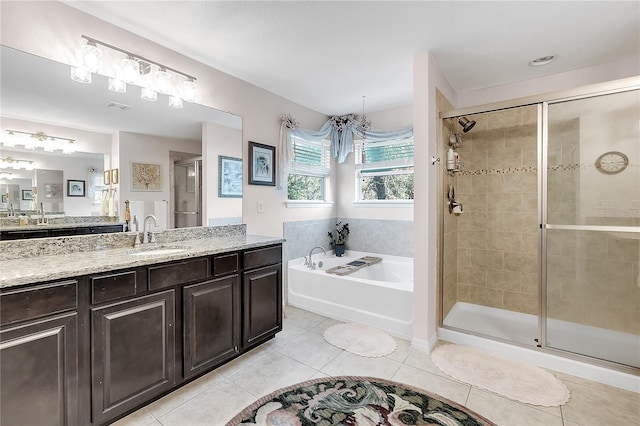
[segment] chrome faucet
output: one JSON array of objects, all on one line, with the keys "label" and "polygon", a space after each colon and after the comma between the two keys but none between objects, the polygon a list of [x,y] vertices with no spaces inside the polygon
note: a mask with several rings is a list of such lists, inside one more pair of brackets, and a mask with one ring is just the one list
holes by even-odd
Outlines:
[{"label": "chrome faucet", "polygon": [[[316,246],[310,250],[309,256],[305,263],[305,266],[308,266],[311,270],[315,270],[316,269],[316,265],[312,260],[312,255],[315,249],[321,249],[326,257],[326,250],[321,246]],[[321,263],[320,266],[322,266]]]},{"label": "chrome faucet", "polygon": [[150,243],[154,243],[156,242],[154,233],[149,229],[149,231],[147,231],[147,220],[152,218],[154,226],[155,227],[159,226],[158,225],[156,217],[152,214],[148,214],[150,215],[145,216],[143,223],[143,239],[142,243],[145,244]]}]

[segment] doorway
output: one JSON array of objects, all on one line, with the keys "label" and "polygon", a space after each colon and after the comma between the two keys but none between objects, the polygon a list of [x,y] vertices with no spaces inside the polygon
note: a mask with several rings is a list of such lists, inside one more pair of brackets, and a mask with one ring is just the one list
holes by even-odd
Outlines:
[{"label": "doorway", "polygon": [[202,187],[201,176],[202,158],[193,159],[174,162],[174,213],[174,228],[194,227],[202,225]]}]

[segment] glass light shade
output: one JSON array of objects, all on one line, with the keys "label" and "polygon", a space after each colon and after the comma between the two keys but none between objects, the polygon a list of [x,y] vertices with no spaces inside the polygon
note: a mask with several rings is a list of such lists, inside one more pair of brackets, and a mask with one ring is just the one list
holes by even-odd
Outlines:
[{"label": "glass light shade", "polygon": [[45,152],[54,152],[57,148],[58,150],[58,141],[53,138],[49,138],[48,140],[43,141],[42,147]]},{"label": "glass light shade", "polygon": [[63,155],[64,154],[72,154],[76,152],[76,150],[74,144],[71,142],[67,142],[62,148]]},{"label": "glass light shade", "polygon": [[90,72],[97,72],[101,71],[102,67],[102,60],[103,54],[101,49],[97,47],[94,43],[90,42],[89,43],[81,47],[81,59],[82,67],[86,68]]},{"label": "glass light shade", "polygon": [[122,80],[117,78],[113,78],[111,76],[108,80],[108,89],[115,92],[120,93],[126,93],[127,89],[126,83]]},{"label": "glass light shade", "polygon": [[182,83],[181,88],[180,95],[183,100],[189,102],[195,102],[196,96],[197,85],[195,81],[191,80],[187,80]]},{"label": "glass light shade", "polygon": [[170,94],[172,86],[172,80],[171,75],[164,69],[162,68],[156,72],[155,77],[155,88],[157,92],[164,94]]},{"label": "glass light shade", "polygon": [[169,106],[175,108],[183,108],[183,101],[180,97],[174,96],[169,96]]},{"label": "glass light shade", "polygon": [[26,170],[32,170],[34,169],[34,165],[32,161],[26,161],[22,163],[21,168],[25,169]]},{"label": "glass light shade", "polygon": [[157,93],[155,90],[145,87],[143,87],[141,91],[141,98],[148,101],[156,101],[157,99]]},{"label": "glass light shade", "polygon": [[16,146],[18,141],[16,140],[18,139],[14,133],[12,132],[7,132],[2,141],[4,147],[14,147]]},{"label": "glass light shade", "polygon": [[88,69],[81,67],[73,67],[72,65],[71,70],[71,79],[77,82],[84,83],[91,83],[91,73]]},{"label": "glass light shade", "polygon": [[140,67],[139,63],[134,59],[130,57],[122,59],[121,64],[121,75],[124,82],[133,84],[137,84],[140,74]]}]

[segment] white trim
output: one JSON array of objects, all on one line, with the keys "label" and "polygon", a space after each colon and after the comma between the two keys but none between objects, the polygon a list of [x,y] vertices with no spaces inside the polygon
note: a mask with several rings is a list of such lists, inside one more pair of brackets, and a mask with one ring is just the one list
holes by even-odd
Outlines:
[{"label": "white trim", "polygon": [[414,205],[413,200],[362,200],[360,201],[354,201],[353,204],[354,207],[367,207],[404,208],[413,207]]},{"label": "white trim", "polygon": [[287,208],[328,208],[333,206],[335,202],[329,201],[324,201],[302,200],[289,200],[284,203]]}]

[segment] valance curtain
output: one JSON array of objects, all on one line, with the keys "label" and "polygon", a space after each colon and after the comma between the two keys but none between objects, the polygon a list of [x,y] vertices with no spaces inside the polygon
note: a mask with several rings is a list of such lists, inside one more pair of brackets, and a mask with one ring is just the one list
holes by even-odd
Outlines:
[{"label": "valance curtain", "polygon": [[294,157],[293,147],[295,137],[310,141],[331,140],[331,155],[341,165],[354,149],[354,137],[364,138],[369,143],[373,143],[394,140],[400,140],[412,137],[413,133],[412,127],[386,131],[362,128],[353,113],[341,116],[333,116],[323,124],[319,130],[300,129],[296,120],[287,114],[282,116],[282,121],[280,133],[278,171],[278,189],[286,188],[290,164]]}]

